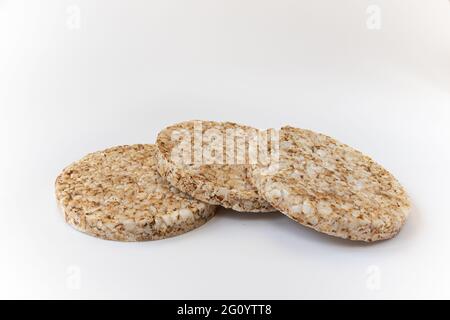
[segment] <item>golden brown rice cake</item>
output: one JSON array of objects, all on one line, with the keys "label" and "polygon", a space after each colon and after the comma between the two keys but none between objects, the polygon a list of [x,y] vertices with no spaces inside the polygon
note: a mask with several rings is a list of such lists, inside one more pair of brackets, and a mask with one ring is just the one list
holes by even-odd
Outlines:
[{"label": "golden brown rice cake", "polygon": [[[249,166],[248,161],[244,162],[235,161],[226,163],[226,138],[227,130],[238,132],[242,130],[244,134],[256,129],[229,122],[195,121],[189,121],[169,126],[160,132],[157,139],[158,155],[158,172],[173,185],[194,198],[210,204],[218,205],[238,211],[249,212],[269,212],[274,210],[258,193],[255,187],[250,183],[248,175]],[[207,137],[209,133],[216,131],[222,138],[220,142],[224,152],[221,164],[213,161],[209,163],[205,156],[207,148],[213,143]],[[193,152],[188,157],[189,162],[177,161],[173,158],[175,149],[186,139],[186,135],[190,135],[187,147]],[[194,152],[198,152],[204,161],[200,163],[195,160]],[[201,128],[196,132],[195,128]]]},{"label": "golden brown rice cake", "polygon": [[360,152],[327,136],[307,130],[290,127],[283,127],[280,132],[280,161],[267,166],[256,165],[252,167],[252,181],[262,196],[274,207],[301,224],[327,234],[343,238],[370,242],[390,238],[397,234],[407,218],[410,208],[410,203],[406,192],[396,179],[384,168]]},{"label": "golden brown rice cake", "polygon": [[187,232],[200,226],[213,217],[216,207],[193,199],[168,184],[156,171],[156,147],[152,145],[132,145],[116,147],[90,154],[63,170],[56,180],[56,196],[59,204],[63,211],[66,222],[78,230],[103,239],[125,241],[137,241],[163,239]]}]

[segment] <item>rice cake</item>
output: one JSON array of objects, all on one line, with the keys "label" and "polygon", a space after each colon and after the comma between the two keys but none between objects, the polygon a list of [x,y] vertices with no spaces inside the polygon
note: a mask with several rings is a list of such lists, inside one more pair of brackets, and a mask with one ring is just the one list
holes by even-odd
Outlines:
[{"label": "rice cake", "polygon": [[[258,193],[256,189],[249,180],[249,171],[250,167],[247,156],[243,162],[227,162],[224,157],[228,156],[225,143],[227,132],[240,132],[237,138],[245,140],[247,135],[257,129],[229,122],[200,121],[196,120],[184,122],[167,127],[159,133],[157,138],[158,156],[158,171],[164,177],[175,187],[197,199],[213,205],[218,205],[238,211],[245,212],[270,212],[275,210]],[[215,131],[219,137],[216,142],[220,143],[219,148],[224,150],[223,162],[218,163],[206,159],[207,150],[214,144],[214,138],[204,139],[209,133]],[[177,148],[188,135],[188,143],[187,148],[193,152],[189,155],[187,161],[175,161],[173,155]],[[236,155],[239,148],[245,148],[249,145],[247,140],[243,145],[236,144]],[[195,152],[200,154],[201,162],[195,162]]]},{"label": "rice cake", "polygon": [[370,242],[390,238],[397,234],[407,218],[410,208],[410,201],[404,189],[394,177],[380,165],[360,152],[325,135],[288,126],[280,129],[280,153],[279,162],[264,166],[255,164],[251,173],[252,181],[262,196],[274,207],[301,224],[327,234],[347,239]]},{"label": "rice cake", "polygon": [[120,146],[97,152],[88,155],[63,170],[56,180],[56,196],[59,204],[63,211],[66,222],[78,230],[91,235],[108,240],[129,241],[139,241],[163,239],[184,233],[199,227],[212,218],[215,212],[215,206],[195,200],[171,186],[159,175],[156,169],[156,145],[141,145]]}]

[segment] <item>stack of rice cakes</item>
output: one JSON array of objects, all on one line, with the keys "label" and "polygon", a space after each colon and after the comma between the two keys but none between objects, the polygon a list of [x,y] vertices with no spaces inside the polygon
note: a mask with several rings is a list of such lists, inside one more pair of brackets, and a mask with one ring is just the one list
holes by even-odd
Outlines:
[{"label": "stack of rice cakes", "polygon": [[[250,139],[258,130],[250,127],[229,122],[187,121],[167,127],[158,134],[156,144],[120,146],[90,154],[63,170],[56,180],[56,196],[67,223],[80,231],[103,239],[123,241],[138,241],[162,239],[182,234],[201,226],[213,217],[218,206],[241,212],[261,213],[273,211],[279,211],[300,224],[326,234],[351,240],[371,242],[391,238],[396,235],[404,224],[410,210],[410,203],[406,192],[393,175],[364,154],[330,137],[312,131],[283,126],[277,135],[277,157],[266,161],[251,161],[247,155],[242,162],[226,161],[229,154],[248,152]],[[244,144],[234,143],[231,150],[228,138],[231,132]],[[224,155],[207,158],[219,150]],[[180,152],[193,151],[184,155],[180,161]],[[273,146],[273,142],[262,147]],[[215,143],[215,150],[210,150]]]}]

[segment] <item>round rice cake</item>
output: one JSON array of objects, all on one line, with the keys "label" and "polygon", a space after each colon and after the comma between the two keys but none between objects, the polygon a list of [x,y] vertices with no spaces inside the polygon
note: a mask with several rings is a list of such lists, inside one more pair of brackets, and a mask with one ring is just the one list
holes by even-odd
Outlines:
[{"label": "round rice cake", "polygon": [[347,239],[370,242],[390,238],[397,234],[407,218],[410,208],[409,198],[401,185],[387,170],[360,152],[327,136],[307,130],[284,126],[279,133],[279,161],[266,166],[258,165],[252,166],[252,181],[262,196],[274,207],[301,224],[327,234]]},{"label": "round rice cake", "polygon": [[56,179],[56,196],[59,204],[63,211],[66,222],[78,230],[91,235],[108,240],[129,241],[139,241],[163,239],[184,233],[199,227],[212,218],[215,212],[215,206],[203,203],[189,197],[167,183],[158,173],[156,169],[156,145],[140,145],[120,146],[89,154],[66,168]]},{"label": "round rice cake", "polygon": [[[257,131],[253,128],[229,122],[219,122],[194,120],[180,123],[167,127],[159,133],[157,138],[158,156],[158,171],[164,177],[175,187],[197,199],[213,205],[218,205],[242,212],[269,212],[274,211],[273,207],[259,195],[256,189],[250,182],[249,173],[248,153],[241,159],[237,158],[239,154],[243,155],[248,145],[248,135]],[[214,143],[217,150],[223,151],[221,161],[217,161],[217,155],[213,156],[207,151],[214,147]],[[230,134],[237,134],[233,139],[232,151],[228,149],[226,136]],[[181,161],[179,151],[187,151],[187,156]],[[184,144],[184,150],[176,150]],[[244,143],[239,144],[237,139],[241,139]],[[230,155],[232,161],[227,161]]]}]

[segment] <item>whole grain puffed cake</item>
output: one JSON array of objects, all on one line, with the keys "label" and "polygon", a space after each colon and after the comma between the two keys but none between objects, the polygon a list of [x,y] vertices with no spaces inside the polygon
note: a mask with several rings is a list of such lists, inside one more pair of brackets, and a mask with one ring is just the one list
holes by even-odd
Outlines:
[{"label": "whole grain puffed cake", "polygon": [[213,217],[216,207],[193,199],[171,186],[156,172],[156,147],[152,145],[132,145],[130,146],[120,146],[97,152],[88,155],[63,170],[56,180],[56,196],[59,204],[63,211],[66,222],[78,230],[103,239],[125,241],[137,241],[163,239],[190,231],[200,226]]},{"label": "whole grain puffed cake", "polygon": [[197,199],[207,203],[221,206],[243,212],[269,212],[274,210],[267,201],[260,197],[255,187],[250,183],[248,175],[249,166],[247,149],[248,145],[248,136],[257,130],[250,127],[229,122],[195,121],[184,122],[167,127],[159,133],[157,138],[158,156],[158,171],[164,177],[175,187]]},{"label": "whole grain puffed cake", "polygon": [[252,180],[262,196],[277,209],[299,223],[324,233],[343,238],[370,242],[390,238],[397,234],[407,218],[410,207],[409,198],[401,185],[387,170],[360,152],[327,136],[307,130],[290,127],[283,127],[280,132],[280,153],[279,162],[264,166],[256,165],[252,167]]}]

